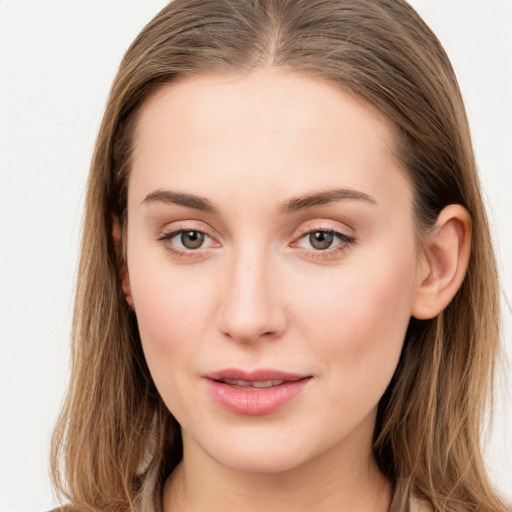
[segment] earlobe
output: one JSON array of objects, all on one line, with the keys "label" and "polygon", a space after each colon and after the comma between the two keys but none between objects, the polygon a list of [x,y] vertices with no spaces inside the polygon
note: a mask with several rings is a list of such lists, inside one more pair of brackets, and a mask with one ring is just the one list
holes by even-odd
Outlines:
[{"label": "earlobe", "polygon": [[121,231],[121,225],[118,218],[114,217],[112,221],[112,235],[116,253],[117,265],[118,274],[127,303],[132,310],[135,310],[134,304],[126,261],[122,254]]},{"label": "earlobe", "polygon": [[418,319],[429,319],[434,317],[447,307],[460,287],[464,279],[469,259],[471,242],[471,219],[469,213],[462,205],[453,204],[446,207],[440,212],[434,229],[425,237],[422,258],[419,268],[418,281],[411,309],[411,315]]}]

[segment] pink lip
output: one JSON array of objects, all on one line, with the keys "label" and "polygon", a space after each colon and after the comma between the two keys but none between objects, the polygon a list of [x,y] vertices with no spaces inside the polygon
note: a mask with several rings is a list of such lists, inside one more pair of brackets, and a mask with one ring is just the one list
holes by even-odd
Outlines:
[{"label": "pink lip", "polygon": [[[205,375],[207,382],[208,388],[213,397],[221,406],[234,413],[246,415],[259,415],[268,414],[281,408],[299,394],[311,380],[312,376],[296,374],[269,369],[263,369],[252,371],[247,371],[236,369],[225,369]],[[246,389],[231,383],[221,382],[224,380],[236,380],[248,382],[283,381],[282,383],[263,388],[250,387]]]}]

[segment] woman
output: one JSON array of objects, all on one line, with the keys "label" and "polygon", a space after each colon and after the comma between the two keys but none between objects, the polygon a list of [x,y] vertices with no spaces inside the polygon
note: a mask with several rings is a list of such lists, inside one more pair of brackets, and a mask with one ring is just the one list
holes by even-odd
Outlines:
[{"label": "woman", "polygon": [[403,1],[174,0],[141,32],[126,54],[112,88],[91,167],[75,315],[72,384],[54,437],[53,464],[56,483],[76,510],[419,510],[505,510],[486,478],[480,451],[479,430],[498,345],[498,287],[493,253],[478,184],[466,117],[453,70],[436,37]]}]

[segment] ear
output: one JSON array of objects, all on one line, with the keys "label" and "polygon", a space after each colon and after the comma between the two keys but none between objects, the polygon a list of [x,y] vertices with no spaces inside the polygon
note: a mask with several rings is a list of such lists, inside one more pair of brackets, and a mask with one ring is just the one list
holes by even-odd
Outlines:
[{"label": "ear", "polygon": [[411,315],[418,319],[431,319],[444,310],[453,298],[463,282],[469,260],[471,241],[471,219],[469,213],[462,205],[453,204],[446,207],[440,212],[434,229],[425,236],[418,277],[418,282],[411,308]]},{"label": "ear", "polygon": [[127,265],[126,261],[123,255],[121,240],[121,225],[119,220],[117,217],[113,217],[112,224],[112,235],[116,253],[117,267],[118,273],[126,300],[129,306],[133,310],[135,310],[133,298],[130,283]]}]

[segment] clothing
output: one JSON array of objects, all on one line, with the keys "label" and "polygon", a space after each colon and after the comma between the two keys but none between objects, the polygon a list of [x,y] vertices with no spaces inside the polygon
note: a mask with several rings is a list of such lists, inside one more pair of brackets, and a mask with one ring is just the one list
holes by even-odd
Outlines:
[{"label": "clothing", "polygon": [[413,496],[410,496],[407,486],[400,481],[396,483],[389,512],[431,512],[431,507]]}]

